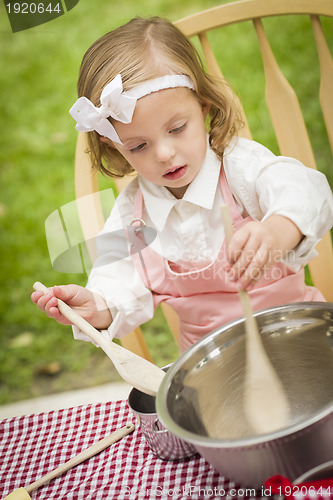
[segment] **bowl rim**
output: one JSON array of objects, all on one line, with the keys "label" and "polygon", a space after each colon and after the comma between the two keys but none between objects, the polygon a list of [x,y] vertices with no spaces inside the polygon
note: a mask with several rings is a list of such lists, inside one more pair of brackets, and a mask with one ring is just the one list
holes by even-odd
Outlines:
[{"label": "bowl rim", "polygon": [[304,473],[296,479],[294,481],[295,484],[303,483],[304,482],[313,480],[313,476],[317,474],[317,473],[329,471],[329,472],[333,471],[333,460],[329,460],[331,461],[324,462],[309,470]]},{"label": "bowl rim", "polygon": [[[197,446],[213,448],[237,448],[258,445],[282,439],[290,439],[290,436],[299,433],[305,433],[310,431],[310,427],[321,421],[326,420],[333,416],[333,400],[329,403],[321,408],[312,415],[298,423],[292,424],[276,431],[269,433],[232,439],[221,439],[198,435],[181,427],[171,417],[166,404],[167,395],[173,378],[179,368],[189,359],[191,355],[201,347],[210,342],[211,338],[218,334],[222,333],[232,327],[244,322],[244,318],[240,317],[227,323],[207,334],[181,354],[168,371],[162,381],[157,394],[156,401],[156,409],[159,419],[164,427],[168,429],[172,434]],[[271,312],[308,309],[323,309],[324,305],[333,315],[333,303],[327,302],[296,302],[291,304],[284,304],[267,308],[253,313],[255,317],[265,315]]]}]

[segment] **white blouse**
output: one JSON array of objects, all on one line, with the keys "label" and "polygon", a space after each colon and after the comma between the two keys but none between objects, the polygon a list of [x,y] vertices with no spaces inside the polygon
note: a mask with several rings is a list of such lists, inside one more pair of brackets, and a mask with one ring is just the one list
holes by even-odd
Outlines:
[{"label": "white blouse", "polygon": [[[128,247],[123,229],[133,221],[133,205],[136,192],[140,188],[144,198],[143,219],[147,225],[157,230],[157,237],[152,243],[152,247],[170,261],[179,263],[183,262],[202,263],[213,260],[219,251],[225,235],[221,219],[221,207],[224,202],[219,184],[220,162],[213,151],[208,147],[204,163],[198,174],[188,187],[182,199],[176,199],[165,187],[152,184],[139,176],[135,178],[119,195],[104,228],[97,239],[98,256],[88,279],[87,288],[103,297],[110,309],[113,321],[109,328],[101,333],[110,338],[123,336],[153,317],[154,310],[152,294],[143,284],[129,255]],[[304,235],[302,242],[286,256],[285,263],[297,270],[317,255],[314,246],[333,225],[333,199],[331,190],[324,175],[318,171],[305,167],[298,160],[275,155],[262,145],[244,138],[237,138],[225,152],[223,163],[228,182],[242,216],[250,215],[255,220],[263,221],[273,214],[283,215],[293,221]],[[75,339],[89,340],[84,334],[73,327]]]}]

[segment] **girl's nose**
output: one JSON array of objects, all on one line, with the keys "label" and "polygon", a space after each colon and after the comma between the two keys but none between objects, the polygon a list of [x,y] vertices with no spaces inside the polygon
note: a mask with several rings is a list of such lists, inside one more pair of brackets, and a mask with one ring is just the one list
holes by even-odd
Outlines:
[{"label": "girl's nose", "polygon": [[159,141],[156,146],[155,152],[157,160],[160,162],[168,162],[175,154],[174,148],[173,147],[171,143],[171,141],[163,140],[165,141]]}]

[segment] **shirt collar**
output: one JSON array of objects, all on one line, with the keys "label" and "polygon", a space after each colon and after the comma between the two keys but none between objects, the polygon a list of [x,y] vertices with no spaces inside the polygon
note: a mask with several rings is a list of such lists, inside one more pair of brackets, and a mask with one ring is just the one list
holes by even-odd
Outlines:
[{"label": "shirt collar", "polygon": [[219,178],[221,163],[212,150],[208,146],[205,158],[202,166],[195,178],[188,187],[182,199],[177,199],[163,186],[156,185],[138,176],[139,186],[143,195],[145,207],[154,225],[159,231],[163,230],[169,215],[176,204],[187,202],[208,209],[212,209]]}]

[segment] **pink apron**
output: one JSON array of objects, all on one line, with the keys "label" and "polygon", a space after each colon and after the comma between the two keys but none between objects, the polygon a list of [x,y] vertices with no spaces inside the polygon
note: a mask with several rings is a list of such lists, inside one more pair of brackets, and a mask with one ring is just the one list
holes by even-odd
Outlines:
[{"label": "pink apron", "polygon": [[[178,314],[180,322],[180,347],[183,351],[206,334],[226,323],[243,315],[241,305],[235,285],[227,278],[224,268],[226,261],[226,242],[224,241],[215,260],[204,267],[183,272],[178,268],[147,245],[144,239],[142,228],[142,219],[143,197],[139,188],[134,203],[134,219],[131,226],[126,229],[131,246],[131,255],[137,270],[145,286],[152,291],[155,309],[162,301],[167,302]],[[254,289],[249,292],[253,309],[258,310],[286,303],[302,301],[326,301],[320,292],[313,287],[306,286],[304,280],[304,269],[295,272],[284,263],[278,262],[257,283]],[[233,221],[234,231],[253,219],[249,217],[243,218],[239,211],[229,187],[222,166],[220,176],[220,185],[224,201],[228,204]]]}]

